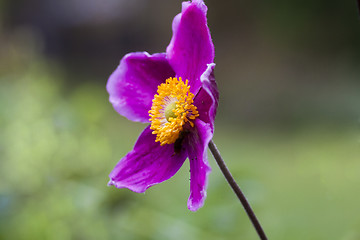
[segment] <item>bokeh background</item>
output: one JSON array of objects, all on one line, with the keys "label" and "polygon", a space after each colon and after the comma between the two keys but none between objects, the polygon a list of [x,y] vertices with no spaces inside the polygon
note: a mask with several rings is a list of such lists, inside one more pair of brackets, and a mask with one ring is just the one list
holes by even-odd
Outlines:
[{"label": "bokeh background", "polygon": [[[187,210],[186,204],[189,193],[189,162],[170,180],[151,188],[143,195],[106,186],[108,175],[118,160],[130,150],[144,126],[121,117],[111,107],[105,87],[108,78],[124,54],[135,51],[163,52],[170,40],[172,18],[181,10],[181,1],[157,0],[16,0],[0,0],[0,239],[130,239],[188,239],[258,239],[244,211],[210,155],[209,160],[213,170],[210,176],[205,206],[196,213]],[[248,198],[270,239],[313,239],[360,240],[360,157],[360,27],[356,1],[317,0],[225,1],[207,0],[209,25],[216,48],[216,76],[221,94],[214,139],[231,171]]]}]

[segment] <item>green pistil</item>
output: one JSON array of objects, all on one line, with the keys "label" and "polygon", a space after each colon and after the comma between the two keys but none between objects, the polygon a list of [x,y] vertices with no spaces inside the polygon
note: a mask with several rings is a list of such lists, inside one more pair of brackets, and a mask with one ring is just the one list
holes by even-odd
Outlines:
[{"label": "green pistil", "polygon": [[173,110],[176,109],[176,102],[171,102],[173,103],[168,104],[165,109],[165,116],[167,121],[169,121],[169,119],[170,117],[175,118],[177,117]]}]

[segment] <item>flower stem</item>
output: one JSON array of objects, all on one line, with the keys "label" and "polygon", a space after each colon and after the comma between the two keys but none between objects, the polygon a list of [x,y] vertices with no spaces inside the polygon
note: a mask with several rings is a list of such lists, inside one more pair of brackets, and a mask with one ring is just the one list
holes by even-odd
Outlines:
[{"label": "flower stem", "polygon": [[240,188],[235,181],[227,167],[218,150],[216,146],[212,140],[210,140],[209,144],[209,148],[213,155],[217,163],[226,179],[233,190],[242,204],[251,221],[261,240],[267,240],[267,238],[265,234],[250,205]]}]

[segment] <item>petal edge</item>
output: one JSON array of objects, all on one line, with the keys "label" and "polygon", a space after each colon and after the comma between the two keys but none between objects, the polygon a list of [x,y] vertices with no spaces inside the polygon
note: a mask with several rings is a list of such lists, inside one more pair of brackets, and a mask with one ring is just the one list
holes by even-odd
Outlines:
[{"label": "petal edge", "polygon": [[190,195],[188,201],[188,209],[192,211],[196,211],[203,206],[204,202],[206,198],[206,192],[208,176],[211,170],[211,168],[208,163],[207,156],[207,146],[213,135],[209,124],[205,123],[199,119],[194,120],[196,130],[189,135],[187,142],[187,147],[188,155],[190,163]]},{"label": "petal edge", "polygon": [[183,164],[187,156],[185,151],[181,151],[180,153],[174,154],[174,148],[173,144],[170,144],[162,146],[157,142],[155,142],[155,136],[149,126],[141,134],[138,139],[133,150],[128,153],[125,157],[120,160],[112,171],[109,176],[110,178],[108,185],[113,185],[118,188],[127,188],[135,192],[141,193],[146,191],[150,187],[171,178],[180,168]]},{"label": "petal edge", "polygon": [[130,53],[124,56],[116,70],[111,75],[108,80],[106,88],[109,94],[109,100],[112,104],[114,108],[119,114],[124,116],[130,120],[142,122],[144,123],[149,122],[149,116],[148,112],[151,108],[152,100],[157,90],[157,86],[164,82],[167,78],[176,76],[168,62],[165,53],[160,53],[151,55],[146,52],[137,52],[133,53]]},{"label": "petal edge", "polygon": [[217,108],[218,106],[219,94],[217,86],[214,75],[214,70],[215,64],[208,64],[208,67],[205,72],[201,75],[200,79],[202,84],[202,86],[200,90],[196,96],[194,100],[194,104],[197,108],[200,115],[199,119],[211,125],[212,131],[214,130],[214,124]]},{"label": "petal edge", "polygon": [[171,65],[176,73],[177,77],[181,77],[184,79],[188,79],[191,87],[191,92],[195,94],[197,93],[201,86],[200,77],[202,73],[206,70],[208,64],[214,62],[215,51],[206,19],[207,8],[203,1],[199,0],[191,2],[183,2],[182,12],[175,17],[173,21],[173,36],[166,50],[167,56]]}]

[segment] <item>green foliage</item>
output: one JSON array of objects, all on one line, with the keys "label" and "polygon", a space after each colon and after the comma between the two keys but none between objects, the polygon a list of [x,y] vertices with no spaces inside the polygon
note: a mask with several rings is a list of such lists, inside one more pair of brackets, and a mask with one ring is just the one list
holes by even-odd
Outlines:
[{"label": "green foliage", "polygon": [[[226,183],[211,157],[209,161],[213,168],[208,187],[208,197],[204,207],[195,213],[188,211],[186,205],[189,189],[188,162],[171,180],[149,189],[146,194],[137,194],[125,189],[110,188],[106,186],[108,174],[119,159],[129,151],[144,125],[129,122],[117,114],[108,103],[104,85],[85,83],[75,88],[63,88],[61,72],[52,70],[48,65],[35,64],[22,72],[1,76],[0,103],[0,239],[156,239],[215,239],[258,239],[242,208]],[[231,126],[226,126],[220,122],[214,139],[233,174],[249,199],[270,239],[359,239],[360,216],[356,213],[360,199],[360,195],[357,190],[360,179],[359,144],[357,132],[331,128],[307,127],[301,131],[283,132],[256,129],[244,130]]]}]

